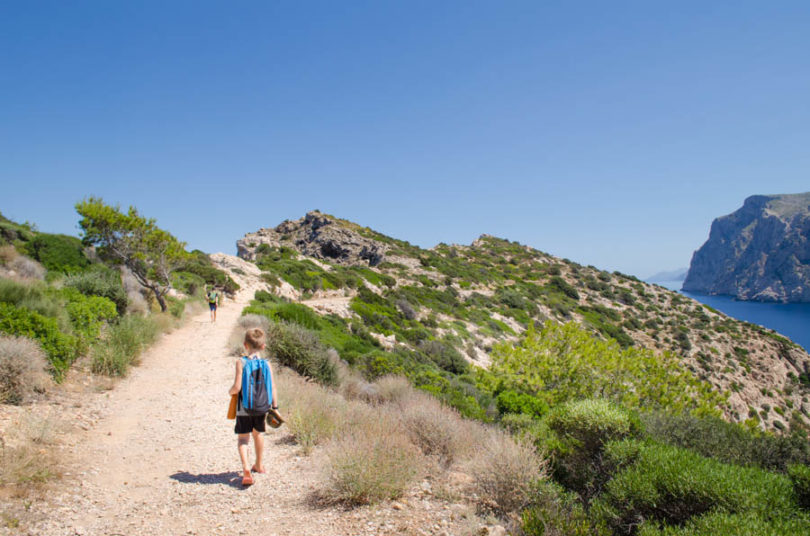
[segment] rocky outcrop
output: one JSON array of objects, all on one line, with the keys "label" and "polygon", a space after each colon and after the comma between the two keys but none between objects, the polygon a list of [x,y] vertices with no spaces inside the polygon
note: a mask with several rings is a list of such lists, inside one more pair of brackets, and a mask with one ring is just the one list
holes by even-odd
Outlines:
[{"label": "rocky outcrop", "polygon": [[743,207],[731,214],[717,219],[713,222],[708,241],[694,253],[689,271],[683,285],[683,290],[709,294],[729,295],[745,300],[793,302],[810,302],[810,193],[789,195],[753,196],[745,200]]},{"label": "rocky outcrop", "polygon": [[274,228],[264,228],[254,233],[249,233],[237,242],[238,256],[244,259],[254,260],[258,249],[264,244],[276,248],[285,246],[294,248],[304,255],[346,265],[360,265],[376,266],[384,260],[388,247],[380,242],[363,236],[349,225],[332,217],[313,210],[306,214],[304,218],[294,221],[287,220]]}]

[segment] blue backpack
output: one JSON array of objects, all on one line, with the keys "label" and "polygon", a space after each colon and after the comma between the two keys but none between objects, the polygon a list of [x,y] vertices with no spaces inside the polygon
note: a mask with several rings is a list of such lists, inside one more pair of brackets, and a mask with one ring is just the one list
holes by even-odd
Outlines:
[{"label": "blue backpack", "polygon": [[243,357],[242,385],[241,396],[241,407],[250,415],[263,415],[271,409],[272,393],[271,374],[269,366],[265,359],[250,359]]}]

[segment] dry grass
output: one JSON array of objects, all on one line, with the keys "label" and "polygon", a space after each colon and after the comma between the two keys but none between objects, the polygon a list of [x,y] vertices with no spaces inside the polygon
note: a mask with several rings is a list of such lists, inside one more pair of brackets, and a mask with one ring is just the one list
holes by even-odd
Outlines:
[{"label": "dry grass", "polygon": [[377,386],[366,381],[358,375],[347,375],[340,381],[340,392],[347,400],[358,400],[370,404],[378,404],[383,401]]},{"label": "dry grass", "polygon": [[354,407],[352,414],[352,426],[344,428],[340,436],[327,447],[327,487],[324,494],[327,499],[350,504],[365,504],[400,497],[414,482],[424,464],[419,450],[411,443],[394,413],[389,410]]},{"label": "dry grass", "polygon": [[422,475],[431,473],[439,490],[444,486],[453,497],[469,496],[470,487],[477,494],[478,504],[482,509],[506,518],[512,516],[528,503],[538,482],[546,476],[546,462],[529,443],[517,441],[505,432],[477,422],[465,420],[455,411],[429,395],[415,390],[402,378],[389,376],[371,384],[354,374],[345,375],[339,393],[303,379],[293,372],[282,368],[277,378],[280,403],[287,413],[289,430],[306,454],[321,444],[325,449],[325,486],[320,495],[326,501],[354,505],[372,503],[401,496]]},{"label": "dry grass", "polygon": [[414,390],[406,378],[401,376],[387,375],[376,380],[374,383],[377,389],[381,401],[388,403],[398,403],[410,395]]},{"label": "dry grass", "polygon": [[0,403],[20,404],[31,398],[34,393],[44,391],[52,382],[51,377],[46,373],[47,361],[44,353],[36,342],[28,338],[2,335],[0,339]]},{"label": "dry grass", "polygon": [[489,429],[482,436],[475,456],[471,461],[469,470],[473,478],[473,486],[478,498],[479,504],[483,509],[491,511],[500,516],[505,517],[517,512],[527,505],[539,481],[545,478],[547,463],[530,443],[516,440],[501,430]]},{"label": "dry grass", "polygon": [[20,255],[9,262],[8,267],[15,272],[20,278],[29,279],[43,280],[46,272],[45,268],[37,262],[27,257]]},{"label": "dry grass", "polygon": [[247,330],[258,327],[267,333],[269,323],[266,317],[254,314],[247,314],[239,318],[237,323],[229,337],[227,344],[231,356],[240,356],[244,354],[244,336]]},{"label": "dry grass", "polygon": [[10,485],[15,486],[33,484],[39,484],[57,476],[56,463],[53,449],[48,447],[55,441],[55,421],[50,418],[43,418],[28,412],[20,416],[21,425],[17,427],[14,431],[6,436],[0,437],[0,485]]},{"label": "dry grass", "polygon": [[406,398],[402,398],[400,402],[401,409],[400,416],[405,432],[413,444],[420,448],[423,454],[434,457],[442,467],[449,468],[453,463],[473,450],[477,442],[479,425],[465,420],[454,410],[445,406],[441,402],[427,394],[417,392],[413,392]]},{"label": "dry grass", "polygon": [[0,246],[0,265],[6,266],[19,256],[19,254],[15,248],[11,245],[5,244],[7,245]]},{"label": "dry grass", "polygon": [[336,431],[346,423],[347,401],[335,393],[328,391],[313,383],[307,382],[296,374],[290,373],[277,374],[276,386],[278,393],[278,401],[285,414],[287,427],[295,440],[301,447],[303,452],[307,455],[315,446],[325,443],[335,435]]}]

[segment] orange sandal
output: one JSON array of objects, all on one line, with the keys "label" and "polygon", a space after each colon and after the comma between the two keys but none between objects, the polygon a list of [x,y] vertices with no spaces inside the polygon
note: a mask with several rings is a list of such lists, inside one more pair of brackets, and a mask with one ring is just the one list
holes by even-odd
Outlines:
[{"label": "orange sandal", "polygon": [[249,486],[254,484],[253,478],[252,477],[250,471],[245,471],[244,474],[242,481],[242,485],[245,486]]}]

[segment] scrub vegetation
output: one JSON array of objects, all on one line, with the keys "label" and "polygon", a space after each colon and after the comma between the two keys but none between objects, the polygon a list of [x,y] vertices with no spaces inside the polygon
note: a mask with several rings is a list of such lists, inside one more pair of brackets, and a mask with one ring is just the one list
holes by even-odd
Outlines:
[{"label": "scrub vegetation", "polygon": [[[763,328],[729,318],[680,295],[616,272],[610,273],[547,255],[513,242],[484,235],[471,246],[440,245],[427,251],[334,217],[332,223],[386,247],[385,259],[374,264],[303,257],[292,239],[277,245],[259,244],[255,258],[273,292],[258,291],[246,314],[259,316],[281,342],[273,351],[283,363],[312,380],[305,389],[326,389],[316,395],[303,395],[304,388],[293,384],[291,430],[305,452],[324,444],[330,460],[328,499],[356,504],[396,497],[418,476],[408,470],[416,456],[428,456],[440,468],[463,467],[473,480],[467,492],[479,497],[479,509],[502,518],[512,531],[527,534],[757,534],[802,533],[810,531],[807,497],[810,451],[807,438],[808,380],[801,370],[786,376],[783,385],[742,390],[769,368],[769,360],[800,363],[807,355],[790,341]],[[345,314],[317,311],[306,304],[326,296],[343,297],[349,304]],[[297,299],[279,297],[281,280],[299,292]],[[392,489],[373,479],[387,473]],[[346,422],[358,423],[360,429],[346,434]],[[757,406],[741,412],[740,400]],[[363,471],[363,460],[377,469]]]}]

